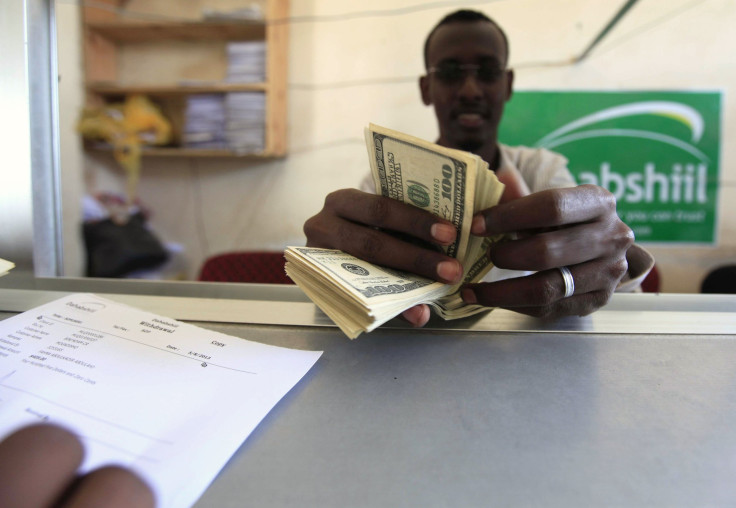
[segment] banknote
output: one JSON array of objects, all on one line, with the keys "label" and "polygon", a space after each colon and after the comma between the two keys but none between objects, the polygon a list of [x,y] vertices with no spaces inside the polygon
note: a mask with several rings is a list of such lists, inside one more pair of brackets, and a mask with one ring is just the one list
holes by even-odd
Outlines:
[{"label": "banknote", "polygon": [[9,261],[0,258],[0,277],[7,274],[11,269],[15,267],[15,264]]},{"label": "banknote", "polygon": [[444,249],[447,255],[463,261],[468,247],[478,166],[486,164],[479,157],[468,152],[450,149],[398,132],[371,124],[365,129],[366,145],[369,151],[369,160],[377,193],[426,210],[451,222],[459,233],[454,243]]},{"label": "banknote", "polygon": [[371,124],[364,131],[371,169],[377,193],[426,210],[451,222],[457,230],[456,242],[442,249],[447,255],[457,259],[463,266],[466,275],[460,284],[448,285],[405,272],[372,264],[341,251],[306,247],[288,247],[285,252],[287,275],[351,338],[372,330],[406,310],[420,303],[429,304],[443,319],[455,319],[490,310],[486,307],[465,304],[459,294],[461,284],[480,281],[492,267],[487,249],[501,237],[475,237],[469,233],[474,212],[497,205],[504,188],[480,156],[440,146],[400,132]]},{"label": "banknote", "polygon": [[372,330],[409,308],[420,303],[429,303],[451,292],[453,287],[417,275],[376,265],[338,250],[303,247],[288,247],[285,252],[286,272],[317,305],[352,339],[360,333]]}]

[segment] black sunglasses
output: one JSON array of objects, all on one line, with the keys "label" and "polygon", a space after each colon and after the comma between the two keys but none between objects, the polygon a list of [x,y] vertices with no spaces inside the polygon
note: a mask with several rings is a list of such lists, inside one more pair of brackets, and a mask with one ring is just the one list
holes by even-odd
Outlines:
[{"label": "black sunglasses", "polygon": [[428,74],[434,74],[437,79],[446,84],[457,84],[461,83],[469,72],[473,72],[478,80],[484,83],[491,83],[500,79],[504,72],[504,69],[490,63],[472,64],[462,64],[455,62],[446,62],[428,69]]}]

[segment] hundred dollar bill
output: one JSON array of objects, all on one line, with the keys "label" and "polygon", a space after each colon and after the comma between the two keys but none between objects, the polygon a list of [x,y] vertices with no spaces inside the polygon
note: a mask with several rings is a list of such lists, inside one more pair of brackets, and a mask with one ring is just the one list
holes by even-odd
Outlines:
[{"label": "hundred dollar bill", "polygon": [[[468,253],[463,263],[465,271],[464,283],[476,282],[481,280],[493,266],[487,254],[491,245],[501,239],[503,235],[491,237],[471,236],[469,240]],[[493,172],[489,170],[485,162],[483,169],[479,171],[475,191],[474,212],[487,209],[498,204],[504,189],[504,185],[500,183]]]},{"label": "hundred dollar bill", "polygon": [[[473,237],[469,232],[474,212],[497,205],[504,188],[480,157],[471,153],[450,149],[386,128],[371,125],[364,131],[372,173],[377,193],[426,210],[451,222],[458,232],[455,243],[444,248],[446,254],[459,260],[465,269],[464,283],[480,281],[493,266],[487,253],[491,244],[500,238]],[[455,319],[472,315],[490,309],[477,305],[466,305],[459,295],[460,284],[452,286],[404,272],[372,264],[340,251],[302,247],[288,247],[285,252],[287,275],[352,339],[364,331],[370,331],[417,304],[427,303],[444,319]]]},{"label": "hundred dollar bill", "polygon": [[[443,147],[393,130],[371,124],[365,130],[366,143],[374,181],[377,193],[424,209],[453,223],[458,231],[456,242],[445,249],[446,254],[459,260],[465,268],[464,283],[480,281],[493,267],[487,254],[489,246],[499,238],[473,237],[469,234],[473,212],[493,206],[499,202],[504,187],[488,168],[488,164],[475,154]],[[447,319],[453,318],[456,311],[448,310],[447,303],[461,301],[458,295],[450,295],[438,305],[438,312]],[[485,309],[475,305],[480,311]]]},{"label": "hundred dollar bill", "polygon": [[426,210],[451,222],[458,231],[456,241],[444,249],[448,256],[464,261],[469,241],[478,166],[486,164],[479,157],[467,152],[445,148],[405,134],[371,124],[365,130],[366,144],[369,151],[369,159],[377,193]]}]

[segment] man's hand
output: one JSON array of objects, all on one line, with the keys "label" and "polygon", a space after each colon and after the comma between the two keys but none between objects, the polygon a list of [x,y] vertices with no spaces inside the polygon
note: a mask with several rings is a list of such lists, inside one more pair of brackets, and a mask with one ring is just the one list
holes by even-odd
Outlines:
[{"label": "man's hand", "polygon": [[[517,239],[498,243],[491,247],[489,255],[495,266],[500,268],[538,272],[530,276],[487,283],[469,285],[461,291],[464,301],[494,307],[501,307],[537,317],[553,318],[568,315],[586,315],[596,310],[608,302],[618,283],[627,272],[626,250],[635,242],[633,232],[617,217],[615,197],[603,188],[588,184],[572,188],[547,190],[509,201],[475,214],[471,234],[487,236],[503,233],[517,233]],[[573,296],[564,299],[565,287],[562,276],[556,267],[569,267],[575,283],[575,291]]]},{"label": "man's hand", "polygon": [[[326,197],[323,209],[304,224],[304,232],[307,238],[307,246],[341,250],[369,262],[409,272],[449,284],[454,284],[462,281],[463,269],[458,261],[442,253],[437,246],[447,246],[455,241],[457,232],[451,223],[419,208],[385,197],[371,194],[352,189],[334,191]],[[415,326],[422,326],[428,321],[430,314],[427,305],[421,305],[405,311],[404,318]]]},{"label": "man's hand", "polygon": [[[586,185],[573,188],[548,190],[524,196],[526,191],[499,175],[507,186],[501,204],[478,213],[474,218],[472,233],[481,236],[515,232],[517,239],[495,244],[488,255],[499,268],[539,272],[529,276],[489,283],[472,284],[465,287],[462,294],[466,302],[508,309],[538,317],[556,317],[589,314],[607,303],[620,280],[627,272],[626,252],[634,240],[633,232],[617,217],[615,199],[611,193],[597,186]],[[451,224],[423,210],[388,198],[346,188],[327,195],[323,209],[304,224],[307,246],[338,249],[370,262],[410,272],[450,284],[460,282],[463,273],[460,263],[435,249],[431,245],[449,245],[455,240],[456,232]],[[426,304],[404,311],[403,317],[414,326],[424,326],[431,314]],[[565,286],[558,267],[569,267],[575,282],[575,294],[564,299]]]},{"label": "man's hand", "polygon": [[333,192],[327,196],[324,207],[321,212],[308,220],[303,227],[307,238],[307,246],[338,249],[372,263],[410,272],[442,282],[457,283],[462,279],[462,267],[458,261],[430,247],[434,245],[449,245],[455,240],[456,232],[452,224],[423,210],[386,197],[378,196],[351,189],[346,189]]}]

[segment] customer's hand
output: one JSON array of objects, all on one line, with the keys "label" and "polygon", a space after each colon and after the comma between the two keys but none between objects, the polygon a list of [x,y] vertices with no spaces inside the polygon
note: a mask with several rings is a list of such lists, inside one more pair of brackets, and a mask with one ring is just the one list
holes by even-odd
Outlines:
[{"label": "customer's hand", "polygon": [[154,508],[155,502],[152,490],[136,475],[123,467],[109,466],[98,469],[79,477],[77,472],[84,455],[83,445],[74,434],[58,426],[46,424],[39,424],[20,428],[0,442],[0,506],[4,508],[38,508],[42,507],[69,508]]}]

